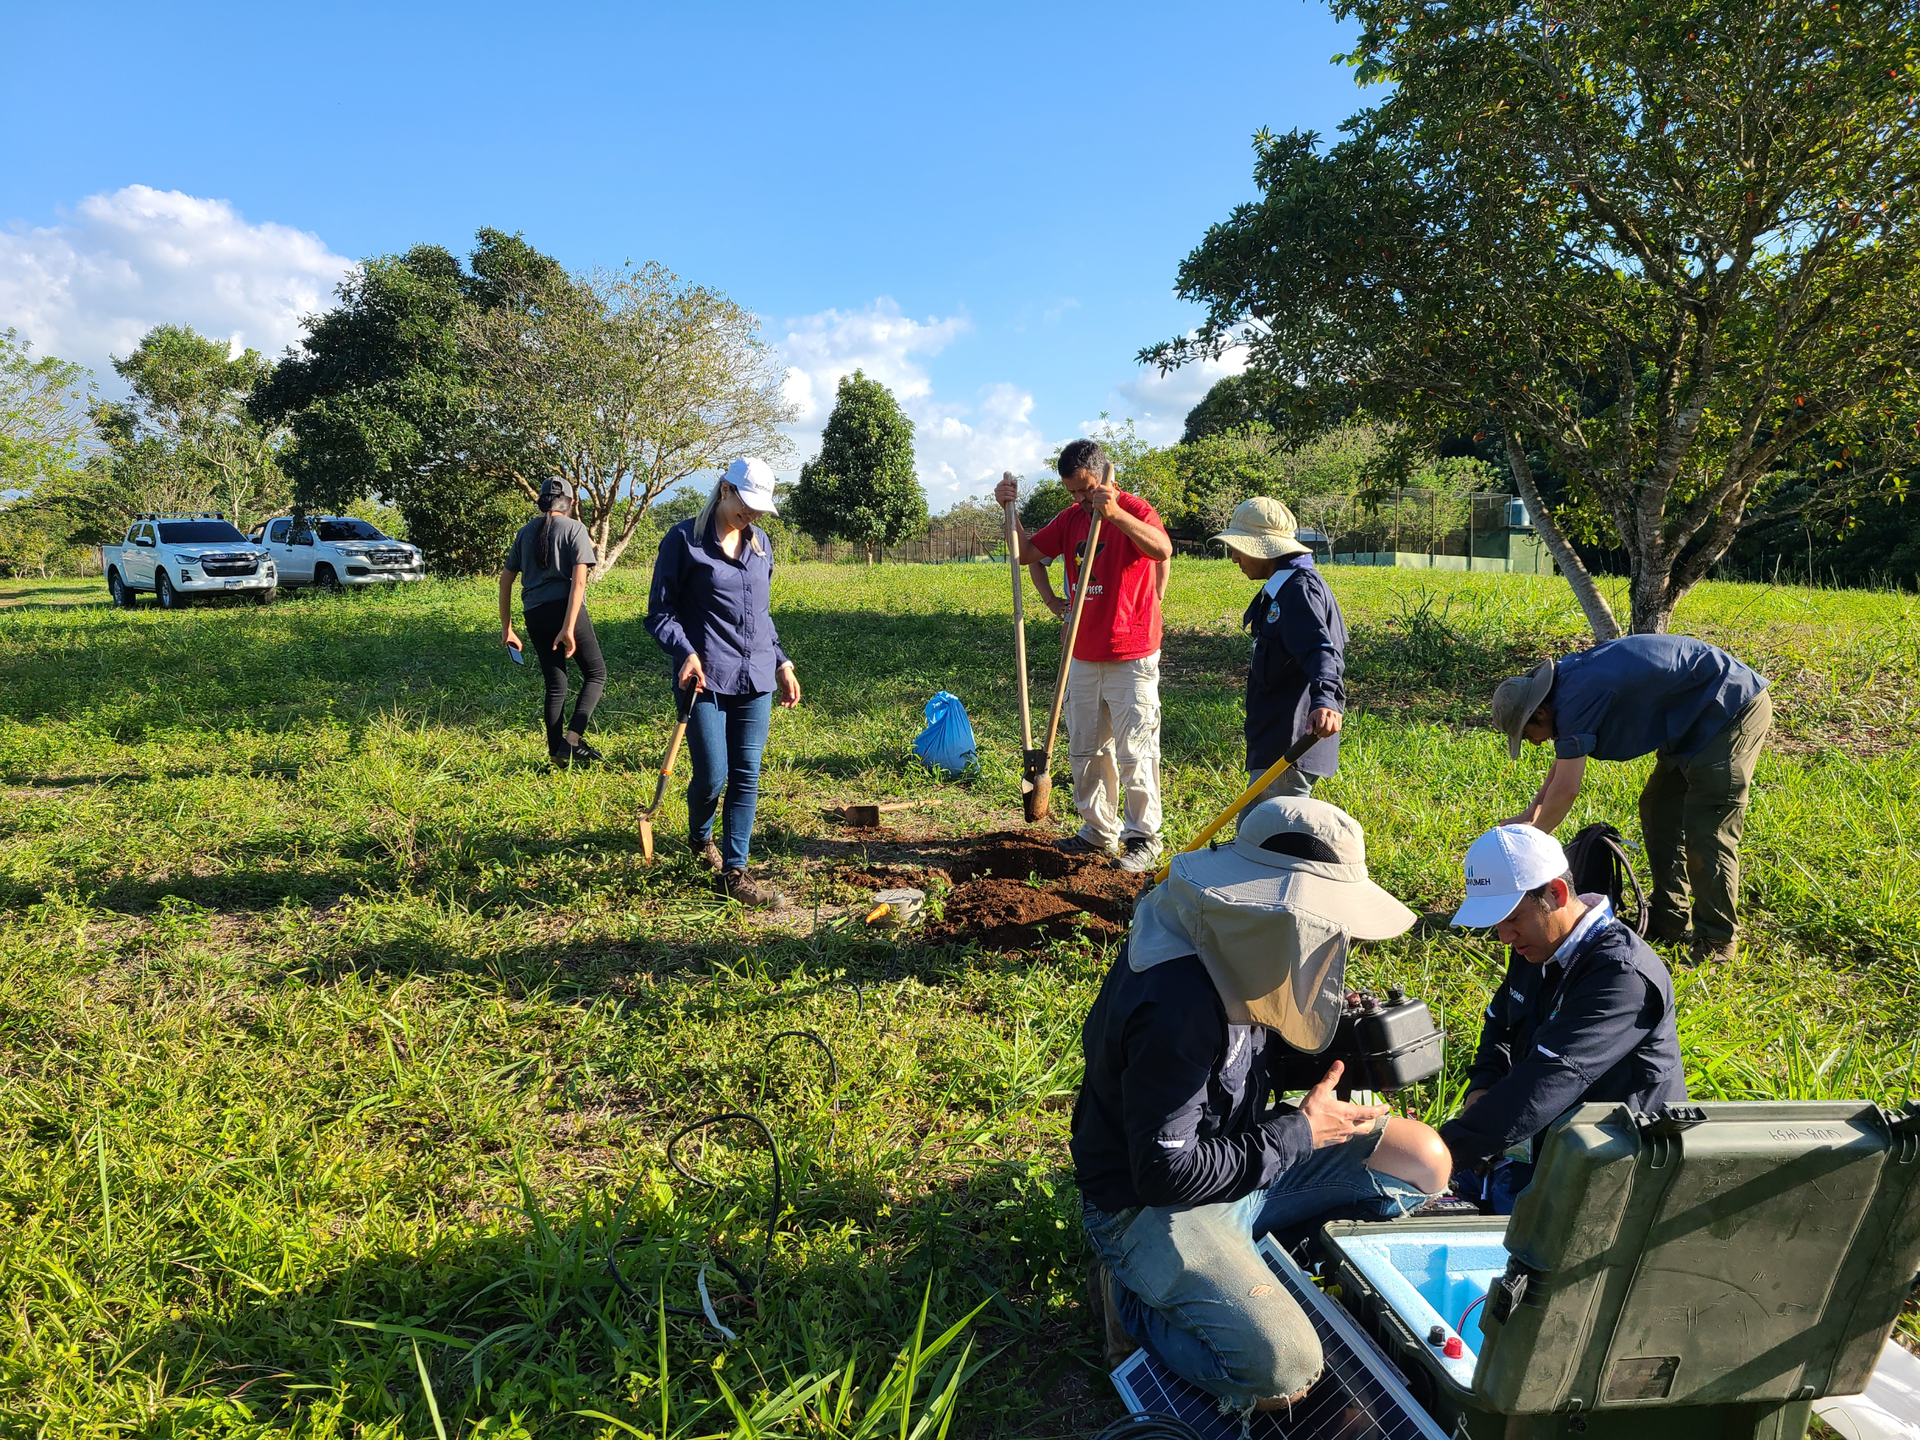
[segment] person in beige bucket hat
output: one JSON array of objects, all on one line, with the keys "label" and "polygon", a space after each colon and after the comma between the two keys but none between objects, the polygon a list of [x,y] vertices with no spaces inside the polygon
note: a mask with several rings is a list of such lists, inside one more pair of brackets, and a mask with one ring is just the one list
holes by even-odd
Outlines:
[{"label": "person in beige bucket hat", "polygon": [[1322,739],[1261,796],[1307,795],[1315,781],[1336,772],[1344,707],[1344,650],[1349,636],[1336,599],[1313,563],[1310,548],[1299,540],[1295,515],[1282,501],[1254,496],[1237,506],[1226,529],[1215,535],[1249,578],[1262,584],[1242,618],[1254,641],[1246,693],[1245,735],[1249,778],[1256,778],[1308,733]]},{"label": "person in beige bucket hat", "polygon": [[1288,1090],[1291,1071],[1332,1042],[1344,1003],[1346,951],[1352,939],[1388,939],[1409,929],[1417,917],[1367,875],[1363,829],[1342,810],[1309,797],[1280,797],[1255,806],[1230,844],[1174,856],[1167,879],[1148,894],[1082,1028],[1085,1074],[1074,1110],[1071,1147],[1086,1231],[1096,1257],[1089,1294],[1113,1364],[1143,1342],[1168,1366],[1233,1409],[1273,1408],[1305,1393],[1323,1366],[1319,1342],[1304,1312],[1271,1279],[1255,1245],[1260,1236],[1349,1205],[1384,1219],[1405,1214],[1445,1188],[1452,1165],[1438,1134],[1424,1123],[1338,1098],[1338,1061],[1297,1106],[1266,1107],[1267,1092]]}]

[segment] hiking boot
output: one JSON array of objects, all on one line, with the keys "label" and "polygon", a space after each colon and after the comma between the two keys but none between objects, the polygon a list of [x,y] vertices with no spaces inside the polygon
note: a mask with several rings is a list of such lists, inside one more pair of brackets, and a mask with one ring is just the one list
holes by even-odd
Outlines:
[{"label": "hiking boot", "polygon": [[787,902],[784,893],[754,881],[745,870],[724,870],[721,875],[721,884],[729,898],[749,908],[767,909],[780,907]]},{"label": "hiking boot", "polygon": [[1077,833],[1055,842],[1055,848],[1061,853],[1070,857],[1086,857],[1107,856],[1112,853],[1111,848],[1094,844]]},{"label": "hiking boot", "polygon": [[1104,1365],[1111,1372],[1140,1348],[1119,1320],[1117,1308],[1113,1300],[1113,1278],[1105,1262],[1096,1260],[1090,1267],[1088,1281],[1089,1312],[1095,1329],[1102,1339]]},{"label": "hiking boot", "polygon": [[1718,962],[1731,962],[1737,958],[1738,948],[1737,940],[1730,939],[1722,942],[1707,941],[1696,938],[1691,946],[1691,964],[1696,966]]},{"label": "hiking boot", "polygon": [[1156,865],[1162,850],[1161,842],[1155,837],[1135,836],[1123,842],[1116,866],[1122,871],[1138,873],[1152,870]]},{"label": "hiking boot", "polygon": [[708,836],[703,839],[689,839],[689,845],[697,866],[717,875],[724,869],[723,857],[712,837]]}]

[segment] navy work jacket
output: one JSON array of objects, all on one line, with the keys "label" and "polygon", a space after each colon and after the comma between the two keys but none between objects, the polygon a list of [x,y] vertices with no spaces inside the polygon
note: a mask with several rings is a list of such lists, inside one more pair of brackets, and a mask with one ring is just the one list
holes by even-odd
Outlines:
[{"label": "navy work jacket", "polygon": [[[1458,1166],[1490,1160],[1521,1141],[1535,1142],[1568,1108],[1585,1101],[1617,1102],[1647,1113],[1663,1102],[1684,1100],[1687,1095],[1670,974],[1657,954],[1624,924],[1612,918],[1589,933],[1565,963],[1532,964],[1515,952],[1487,1011],[1467,1090],[1486,1089],[1474,1106],[1439,1129]],[[1591,906],[1602,897],[1581,896]]]},{"label": "navy work jacket", "polygon": [[[1301,555],[1277,575],[1286,577],[1275,596],[1262,588],[1242,618],[1254,641],[1246,694],[1245,733],[1248,771],[1261,772],[1285,754],[1295,740],[1309,732],[1308,717],[1313,708],[1327,708],[1344,713],[1344,653],[1349,635],[1336,600],[1309,556]],[[1302,773],[1320,778],[1337,772],[1340,736],[1334,735],[1311,748],[1298,764]]]},{"label": "navy work jacket", "polygon": [[1135,973],[1123,945],[1082,1028],[1085,1076],[1074,1107],[1071,1147],[1077,1183],[1085,1201],[1108,1214],[1138,1206],[1187,1206],[1238,1199],[1272,1183],[1284,1169],[1312,1152],[1311,1123],[1293,1108],[1265,1106],[1276,1077],[1269,1068],[1288,1049],[1261,1026],[1230,1026],[1211,980],[1197,956],[1176,958]]},{"label": "navy work jacket", "polygon": [[758,553],[743,534],[738,556],[729,558],[710,532],[703,538],[694,536],[695,519],[675,524],[661,540],[653,572],[645,629],[672,658],[675,682],[689,654],[699,654],[709,693],[733,695],[771,692],[779,666],[788,662],[769,610],[773,563],[767,534],[755,526],[750,533],[759,545]]}]

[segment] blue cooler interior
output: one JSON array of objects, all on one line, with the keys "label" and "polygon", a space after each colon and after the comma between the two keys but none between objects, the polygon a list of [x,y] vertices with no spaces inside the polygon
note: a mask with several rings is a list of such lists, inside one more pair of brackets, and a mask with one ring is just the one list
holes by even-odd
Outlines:
[{"label": "blue cooler interior", "polygon": [[1341,1239],[1341,1251],[1420,1340],[1426,1340],[1435,1325],[1442,1327],[1444,1338],[1459,1335],[1466,1353],[1458,1359],[1445,1358],[1440,1345],[1433,1346],[1434,1359],[1462,1389],[1470,1389],[1482,1333],[1480,1321],[1489,1284],[1505,1272],[1508,1256],[1499,1234],[1483,1230],[1454,1232],[1427,1230],[1401,1236],[1348,1236]]}]

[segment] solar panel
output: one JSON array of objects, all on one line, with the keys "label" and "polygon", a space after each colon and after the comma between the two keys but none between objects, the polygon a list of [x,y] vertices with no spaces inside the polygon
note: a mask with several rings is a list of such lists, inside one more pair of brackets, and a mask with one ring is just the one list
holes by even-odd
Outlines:
[{"label": "solar panel", "polygon": [[[1248,1440],[1449,1440],[1445,1432],[1413,1399],[1394,1366],[1336,1303],[1327,1299],[1269,1236],[1257,1247],[1280,1282],[1304,1309],[1322,1344],[1327,1372],[1305,1400],[1290,1409],[1255,1415]],[[1111,1379],[1131,1413],[1172,1413],[1188,1423],[1206,1440],[1240,1440],[1242,1428],[1238,1417],[1219,1413],[1218,1400],[1167,1370],[1142,1348],[1112,1372]]]}]

